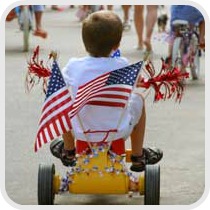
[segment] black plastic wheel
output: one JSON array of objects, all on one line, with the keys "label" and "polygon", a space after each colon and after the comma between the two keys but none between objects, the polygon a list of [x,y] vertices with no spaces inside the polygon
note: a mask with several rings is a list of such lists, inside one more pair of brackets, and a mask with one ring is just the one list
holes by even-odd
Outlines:
[{"label": "black plastic wheel", "polygon": [[147,205],[159,205],[160,199],[160,166],[158,165],[146,165],[145,172],[145,189],[144,204]]},{"label": "black plastic wheel", "polygon": [[55,168],[54,164],[47,165],[45,164],[41,164],[39,165],[38,176],[38,204],[41,205],[53,205],[54,203],[54,199],[55,195],[53,191],[53,179],[55,172]]}]

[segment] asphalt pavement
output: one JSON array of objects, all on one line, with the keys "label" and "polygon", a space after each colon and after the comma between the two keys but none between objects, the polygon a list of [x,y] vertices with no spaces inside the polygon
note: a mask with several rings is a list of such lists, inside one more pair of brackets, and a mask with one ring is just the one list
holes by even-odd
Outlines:
[{"label": "asphalt pavement", "polygon": [[[5,110],[6,125],[5,130],[6,137],[5,142],[5,189],[9,198],[17,204],[28,205],[37,205],[37,181],[38,167],[39,163],[55,163],[57,172],[63,174],[66,170],[59,161],[50,154],[49,149],[49,145],[45,145],[38,153],[34,153],[33,148],[39,119],[41,112],[41,108],[44,98],[41,85],[36,85],[30,93],[26,93],[25,88],[25,80],[27,69],[27,62],[31,55],[34,48],[38,45],[40,46],[42,59],[47,60],[48,53],[52,50],[56,50],[59,56],[58,61],[61,68],[65,65],[69,58],[83,56],[86,54],[81,37],[81,25],[76,16],[77,7],[73,9],[67,8],[63,12],[54,11],[47,7],[43,18],[43,26],[48,31],[49,35],[46,40],[30,35],[30,49],[29,53],[22,52],[22,33],[18,28],[17,20],[10,22],[6,22],[5,39],[5,62],[6,66],[5,73],[5,87],[6,91]],[[189,205],[198,201],[201,197],[204,191],[205,185],[205,74],[204,63],[205,55],[202,53],[201,62],[201,78],[197,81],[188,80],[183,100],[179,103],[171,100],[155,103],[153,101],[154,94],[152,90],[146,99],[146,106],[147,120],[145,142],[145,146],[155,146],[161,148],[165,155],[160,163],[161,169],[161,205]],[[55,203],[61,205],[143,205],[143,197],[135,195],[131,198],[127,195],[108,195],[104,196],[98,195],[70,195],[68,194],[56,196]],[[132,62],[143,59],[143,53],[135,49],[137,39],[133,21],[131,20],[132,26],[130,30],[123,33],[121,48],[122,55],[126,57]],[[159,62],[161,57],[167,54],[167,41],[157,33],[157,26],[155,26],[152,42],[154,49],[153,62]],[[122,18],[122,10],[117,6],[113,8]],[[129,140],[127,142],[126,148],[130,146]]]}]

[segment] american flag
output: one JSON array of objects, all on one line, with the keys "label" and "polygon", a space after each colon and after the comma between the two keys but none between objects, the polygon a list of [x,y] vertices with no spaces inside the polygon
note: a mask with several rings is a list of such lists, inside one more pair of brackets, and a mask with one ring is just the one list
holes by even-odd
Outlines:
[{"label": "american flag", "polygon": [[120,69],[114,70],[108,73],[102,75],[79,87],[72,108],[70,117],[73,118],[85,105],[90,104],[88,105],[106,106],[124,108],[126,105],[134,85],[139,72],[142,66],[143,61],[141,61],[136,63]]},{"label": "american flag", "polygon": [[66,85],[61,73],[58,65],[56,61],[54,61],[52,66],[52,70],[47,90],[46,97],[42,110],[41,118],[39,122],[39,126],[35,143],[35,151],[42,147],[42,145],[58,137],[72,128],[71,126],[69,114],[71,110],[72,101],[70,93]]}]

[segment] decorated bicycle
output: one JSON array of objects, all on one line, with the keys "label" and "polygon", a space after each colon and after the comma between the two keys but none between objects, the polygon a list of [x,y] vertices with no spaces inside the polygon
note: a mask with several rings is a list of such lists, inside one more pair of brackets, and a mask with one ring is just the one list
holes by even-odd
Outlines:
[{"label": "decorated bicycle", "polygon": [[203,49],[205,52],[205,23],[204,18],[200,11],[194,7],[187,5],[173,5],[171,11],[171,31],[173,35],[172,42],[169,47],[170,54],[169,56],[171,60],[173,66],[177,66],[179,68],[184,72],[189,70],[192,79],[195,80],[199,79],[200,75],[200,59]]}]

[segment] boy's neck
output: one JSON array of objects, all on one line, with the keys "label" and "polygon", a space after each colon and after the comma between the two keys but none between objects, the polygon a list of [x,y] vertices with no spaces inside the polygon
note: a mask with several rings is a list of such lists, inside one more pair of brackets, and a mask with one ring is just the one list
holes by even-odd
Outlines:
[{"label": "boy's neck", "polygon": [[98,58],[105,57],[107,58],[110,57],[110,53],[109,55],[96,55],[88,54],[92,57]]}]

